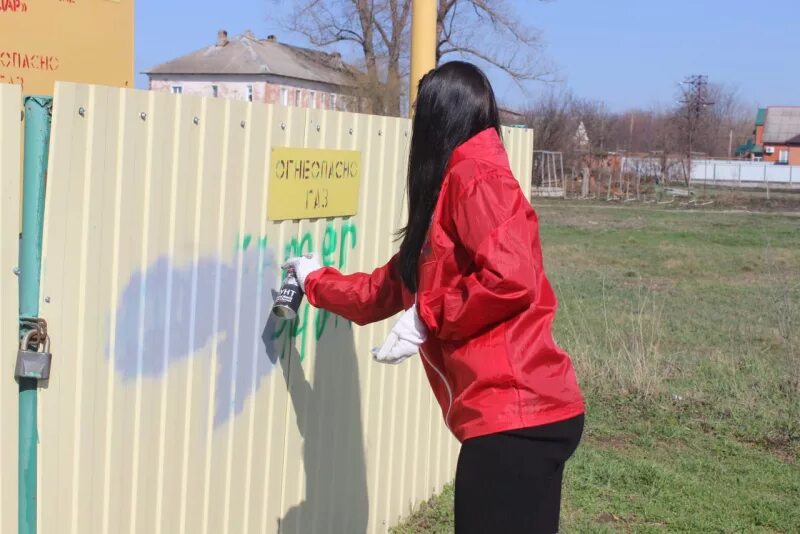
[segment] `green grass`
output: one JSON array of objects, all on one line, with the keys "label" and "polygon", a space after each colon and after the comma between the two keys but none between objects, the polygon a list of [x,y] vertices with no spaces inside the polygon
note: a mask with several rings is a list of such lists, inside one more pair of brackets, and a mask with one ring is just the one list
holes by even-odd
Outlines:
[{"label": "green grass", "polygon": [[[600,204],[537,201],[545,260],[561,304],[554,332],[559,343],[571,353],[588,403],[587,428],[581,447],[567,466],[561,532],[800,532],[800,308],[800,216],[672,210]],[[452,532],[452,488],[448,488],[393,531],[399,534]]]}]

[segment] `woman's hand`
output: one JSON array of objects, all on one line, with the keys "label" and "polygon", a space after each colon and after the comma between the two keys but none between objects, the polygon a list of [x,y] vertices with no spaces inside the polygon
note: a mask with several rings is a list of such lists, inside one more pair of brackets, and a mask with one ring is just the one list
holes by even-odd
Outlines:
[{"label": "woman's hand", "polygon": [[301,289],[305,292],[305,282],[307,277],[312,273],[322,268],[317,254],[309,254],[304,256],[292,258],[286,261],[282,266],[283,270],[293,269]]},{"label": "woman's hand", "polygon": [[404,313],[392,329],[381,347],[375,348],[371,351],[375,360],[382,363],[397,364],[418,353],[420,345],[426,341],[428,332],[424,324],[418,316],[416,304]]}]

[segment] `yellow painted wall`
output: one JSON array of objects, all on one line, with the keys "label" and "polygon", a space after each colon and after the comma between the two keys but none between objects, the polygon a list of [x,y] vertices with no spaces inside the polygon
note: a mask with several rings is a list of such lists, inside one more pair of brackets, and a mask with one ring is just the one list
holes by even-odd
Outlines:
[{"label": "yellow painted wall", "polygon": [[[387,261],[396,248],[391,235],[403,222],[405,170],[410,132],[409,120],[81,85],[57,84],[47,194],[41,314],[48,319],[54,357],[52,379],[40,397],[40,531],[50,533],[258,533],[383,532],[453,478],[458,446],[447,431],[417,358],[397,367],[374,364],[368,351],[385,337],[391,321],[361,328],[304,304],[294,329],[269,317],[273,291],[279,286],[280,265],[287,256],[317,250],[327,263],[348,271],[369,270]],[[269,222],[267,210],[270,151],[273,146],[309,147],[360,151],[363,156],[358,214],[354,217],[295,222]],[[531,154],[530,131],[506,131],[513,159],[529,177]]]},{"label": "yellow painted wall", "polygon": [[0,429],[0,532],[15,532],[17,523],[17,456],[18,416],[17,385],[13,375],[18,344],[18,279],[13,271],[18,264],[19,209],[21,161],[21,92],[18,86],[0,84],[0,363]]},{"label": "yellow painted wall", "polygon": [[21,84],[26,95],[52,95],[55,80],[59,80],[127,87],[133,87],[134,29],[134,0],[2,0],[0,4],[0,83]]}]

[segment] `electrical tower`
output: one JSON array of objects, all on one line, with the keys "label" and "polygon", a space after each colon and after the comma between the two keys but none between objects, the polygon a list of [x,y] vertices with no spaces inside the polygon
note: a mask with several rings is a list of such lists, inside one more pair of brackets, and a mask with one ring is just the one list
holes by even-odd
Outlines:
[{"label": "electrical tower", "polygon": [[686,78],[681,85],[682,98],[680,102],[683,106],[683,119],[685,123],[685,129],[687,145],[687,166],[685,179],[688,188],[690,184],[693,148],[695,138],[705,116],[705,110],[715,103],[709,99],[708,80],[707,75],[693,75]]}]

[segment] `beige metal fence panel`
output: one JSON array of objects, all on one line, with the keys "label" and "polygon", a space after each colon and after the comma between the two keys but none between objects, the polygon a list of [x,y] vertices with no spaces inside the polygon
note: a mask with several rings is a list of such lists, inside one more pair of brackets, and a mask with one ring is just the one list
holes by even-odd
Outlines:
[{"label": "beige metal fence panel", "polygon": [[[391,214],[402,203],[401,199],[393,199],[398,178],[387,178],[392,174],[386,162],[394,160],[392,152],[400,148],[390,146],[384,141],[388,137],[396,138],[393,126],[399,120],[382,117],[362,117],[358,124],[366,178],[362,194],[368,203],[360,213],[362,231],[360,265],[365,271],[383,264],[391,257],[391,235],[397,226]],[[383,492],[389,490],[392,484],[387,471],[383,471],[387,456],[390,452],[389,433],[384,431],[392,417],[387,408],[393,394],[386,386],[387,375],[395,370],[384,365],[372,364],[363,367],[365,381],[360,388],[365,401],[364,422],[368,463],[366,486],[369,490],[371,515],[368,527],[370,532],[377,532],[385,518]],[[392,321],[381,324],[370,325],[358,332],[357,347],[366,353],[363,357],[369,360],[370,345],[376,346],[384,339]]]},{"label": "beige metal fence panel", "polygon": [[[280,264],[290,255],[320,251],[323,262],[347,272],[370,271],[386,262],[397,248],[392,236],[405,220],[405,181],[410,128],[408,120],[59,83],[56,94],[45,227],[42,315],[48,319],[59,364],[41,398],[40,525],[47,533],[237,533],[382,532],[453,478],[457,451],[417,358],[396,367],[373,363],[369,350],[383,340],[392,321],[360,328],[304,302],[297,323],[279,322],[268,314],[280,279]],[[362,153],[360,204],[357,216],[297,222],[269,223],[266,210],[270,152],[274,146],[356,149]],[[524,173],[529,154],[514,159],[516,150],[525,149],[529,133],[519,130],[506,134],[516,172]]]},{"label": "beige metal fence panel", "polygon": [[[344,531],[349,528],[356,532],[365,530],[368,513],[365,480],[366,472],[360,404],[361,398],[357,380],[359,363],[353,340],[353,329],[347,322],[324,311],[311,308],[306,301],[302,306],[295,350],[289,357],[290,374],[289,387],[292,409],[287,425],[287,448],[284,503],[285,511],[282,523],[282,532]],[[284,252],[284,256],[315,251],[320,252],[323,263],[347,271],[356,270],[354,258],[361,236],[351,219],[335,218],[328,220],[306,221],[301,222],[296,248]],[[306,114],[306,129],[303,147],[356,149],[355,115],[308,110]]]},{"label": "beige metal fence panel", "polygon": [[[286,513],[282,524],[284,532],[383,532],[420,499],[393,482],[403,477],[425,480],[419,464],[411,465],[401,459],[429,439],[409,441],[407,437],[434,420],[441,426],[439,415],[432,407],[420,364],[416,361],[404,366],[387,368],[372,362],[368,350],[383,339],[391,322],[359,328],[329,314],[303,305],[298,331],[297,351],[293,351],[289,377],[293,411],[287,423]],[[308,111],[305,146],[361,150],[363,157],[362,185],[359,215],[351,218],[302,222],[296,252],[321,251],[323,262],[348,272],[369,271],[387,262],[396,248],[391,235],[401,225],[409,129],[408,120],[318,111]],[[397,412],[422,401],[427,409],[412,419],[397,417]],[[408,398],[397,390],[399,381],[409,382],[414,378],[416,397]],[[302,457],[292,451],[303,450]]]},{"label": "beige metal fence panel", "polygon": [[[267,160],[264,155],[271,144],[300,144],[302,130],[292,130],[291,110],[211,100],[63,84],[58,87],[47,211],[43,292],[52,298],[45,311],[64,364],[42,396],[40,518],[43,532],[274,532],[280,515],[280,492],[287,398],[283,381],[262,337],[278,272],[271,246],[288,240],[296,225],[267,225],[265,209]],[[78,106],[86,108],[86,118],[76,118]]]},{"label": "beige metal fence panel", "polygon": [[[296,223],[268,224],[266,206],[270,146],[296,146],[302,142],[304,113],[299,109],[265,106],[249,106],[252,117],[245,161],[247,190],[242,192],[240,217],[239,266],[243,282],[238,290],[243,301],[256,297],[258,313],[245,311],[245,319],[255,330],[255,340],[246,329],[239,333],[240,345],[255,344],[259,351],[253,358],[242,360],[237,367],[237,376],[249,377],[232,393],[232,398],[244,400],[243,392],[254,391],[253,400],[242,413],[248,416],[246,429],[240,424],[230,425],[232,442],[230,458],[233,477],[229,483],[230,503],[245,503],[245,509],[229,512],[231,521],[237,513],[245,519],[241,526],[241,532],[275,532],[283,512],[281,501],[285,451],[285,432],[289,402],[284,371],[286,367],[278,351],[280,340],[274,338],[275,322],[268,323],[273,289],[277,289],[279,268],[282,258],[279,252],[289,244],[298,231]],[[257,377],[265,372],[260,370],[268,361],[273,369],[262,385]],[[238,449],[243,452],[248,463],[240,465]],[[251,279],[254,269],[256,281]]]},{"label": "beige metal fence panel", "polygon": [[18,340],[18,277],[13,273],[18,264],[18,249],[20,226],[21,126],[21,94],[19,86],[0,84],[0,343],[0,357],[2,373],[0,379],[0,463],[3,467],[0,476],[0,532],[12,532],[16,530],[17,520],[17,458],[18,436],[18,388],[13,376]]},{"label": "beige metal fence panel", "polygon": [[523,190],[527,198],[530,198],[532,183],[533,155],[533,144],[534,134],[533,130],[529,129],[509,127],[502,127],[502,134],[509,156],[510,163],[515,176],[520,183]]}]

